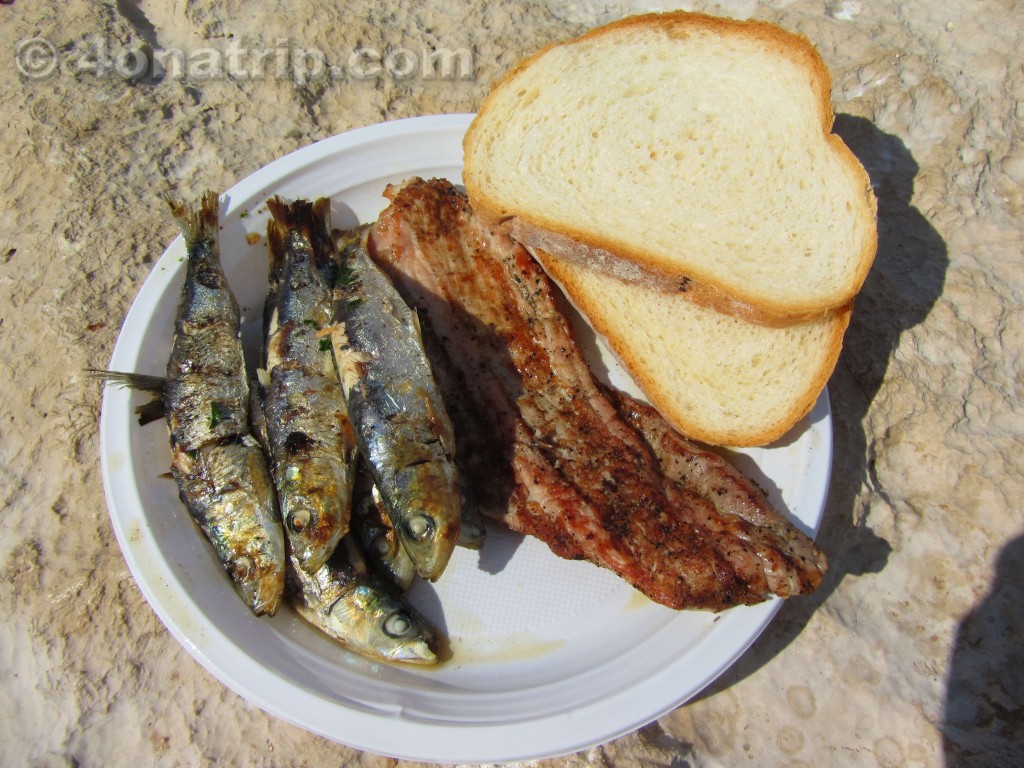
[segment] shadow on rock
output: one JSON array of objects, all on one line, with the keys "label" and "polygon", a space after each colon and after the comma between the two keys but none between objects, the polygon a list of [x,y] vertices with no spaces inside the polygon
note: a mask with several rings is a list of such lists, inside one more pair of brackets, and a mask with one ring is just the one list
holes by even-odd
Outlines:
[{"label": "shadow on rock", "polygon": [[1024,536],[1019,536],[1004,547],[997,560],[995,578],[988,594],[960,623],[956,636],[944,703],[943,742],[947,766],[982,768],[1024,765],[1024,710],[1021,693],[1024,688],[1024,617],[1020,611],[1024,601],[1024,580],[1020,577],[1024,566]]},{"label": "shadow on rock", "polygon": [[880,490],[864,430],[864,418],[881,385],[901,334],[923,321],[942,292],[948,261],[946,244],[938,233],[911,203],[917,163],[900,138],[882,131],[865,118],[838,114],[833,128],[857,157],[869,175],[878,203],[878,248],[874,264],[858,297],[837,366],[829,384],[834,436],[834,452],[831,484],[826,510],[816,542],[830,557],[830,570],[815,594],[787,600],[774,620],[744,656],[698,697],[708,697],[751,675],[788,645],[802,630],[816,610],[828,599],[846,576],[881,572],[888,561],[891,545],[868,528],[856,503],[859,491],[866,486]]}]

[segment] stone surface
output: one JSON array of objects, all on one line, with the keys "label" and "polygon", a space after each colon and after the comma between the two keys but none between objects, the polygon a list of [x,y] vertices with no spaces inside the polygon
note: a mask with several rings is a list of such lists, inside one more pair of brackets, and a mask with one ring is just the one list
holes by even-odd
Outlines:
[{"label": "stone surface", "polygon": [[[492,82],[522,56],[547,43],[646,6],[638,2],[422,2],[202,0],[43,3],[15,0],[0,5],[0,48],[9,59],[0,76],[4,116],[0,253],[0,488],[4,508],[0,529],[0,762],[7,765],[396,765],[330,742],[258,711],[207,674],[164,629],[133,582],[108,522],[98,464],[98,389],[80,371],[105,365],[125,313],[155,259],[176,234],[158,196],[225,188],[282,154],[349,128],[412,115],[475,110]],[[879,250],[829,387],[836,431],[832,489],[820,539],[834,566],[816,595],[791,602],[739,662],[694,701],[616,742],[548,764],[614,766],[1004,766],[1024,764],[1024,621],[1021,617],[1024,546],[1019,500],[1023,495],[1021,381],[1024,215],[1024,46],[1019,5],[1008,0],[976,2],[742,1],[684,4],[688,9],[772,20],[813,40],[833,73],[836,128],[868,169],[879,200]],[[351,56],[360,49],[426,51],[433,47],[470,50],[473,70],[463,79],[400,78],[393,71],[362,79]],[[277,70],[273,55],[288,48],[323,51],[337,71],[317,76]],[[247,61],[224,77],[200,48],[224,58],[232,45],[271,50],[261,77]],[[139,71],[131,53],[193,52],[187,73]],[[43,65],[21,42],[39,37],[51,43],[61,65],[47,77],[29,77],[18,68]]]}]

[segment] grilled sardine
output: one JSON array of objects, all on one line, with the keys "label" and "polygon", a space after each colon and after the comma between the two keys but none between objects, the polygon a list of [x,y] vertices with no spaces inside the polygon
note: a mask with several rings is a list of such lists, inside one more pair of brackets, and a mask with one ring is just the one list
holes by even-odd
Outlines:
[{"label": "grilled sardine", "polygon": [[285,548],[275,497],[262,449],[250,430],[249,392],[239,332],[239,309],[222,270],[218,246],[218,200],[214,192],[205,193],[198,209],[175,202],[170,203],[187,245],[187,271],[176,319],[166,378],[96,370],[92,372],[102,379],[155,393],[156,400],[137,409],[142,424],[166,415],[170,433],[172,469],[183,502],[209,540],[244,601],[257,615],[275,613],[283,593],[285,578]]},{"label": "grilled sardine", "polygon": [[345,246],[335,287],[332,342],[359,449],[367,463],[401,543],[422,577],[434,581],[441,575],[459,538],[461,507],[459,480],[453,458],[455,442],[450,422],[426,357],[416,317],[399,295],[386,275],[368,258],[363,237]]},{"label": "grilled sardine", "polygon": [[301,617],[351,650],[372,658],[423,665],[437,664],[437,657],[431,647],[434,641],[433,631],[424,619],[399,596],[369,573],[353,548],[354,543],[347,537],[330,560],[313,573],[309,573],[289,558],[288,583],[288,599]]},{"label": "grilled sardine", "polygon": [[301,567],[312,574],[324,564],[348,529],[355,472],[355,440],[326,332],[331,313],[331,287],[328,282],[336,272],[335,250],[330,235],[329,200],[298,201],[289,205],[276,196],[266,202],[274,218],[267,224],[270,253],[270,288],[265,315],[265,344],[262,394],[273,473],[290,552]]}]

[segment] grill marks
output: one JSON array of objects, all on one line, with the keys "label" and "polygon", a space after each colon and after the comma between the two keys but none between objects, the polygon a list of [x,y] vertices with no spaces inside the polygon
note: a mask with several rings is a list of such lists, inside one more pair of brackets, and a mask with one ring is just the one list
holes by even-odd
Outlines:
[{"label": "grill marks", "polygon": [[[552,284],[522,246],[488,229],[473,215],[464,197],[445,181],[415,181],[400,189],[388,188],[392,203],[370,233],[370,252],[392,278],[408,302],[420,310],[426,347],[455,427],[458,457],[482,510],[520,532],[536,536],[562,557],[588,560],[615,571],[654,600],[675,608],[720,608],[763,600],[773,591],[783,594],[807,591],[818,583],[825,563],[808,539],[728,473],[704,471],[717,485],[694,483],[678,466],[707,465],[712,459],[682,441],[673,442],[659,416],[633,409],[630,397],[604,392],[595,382],[556,303]],[[802,542],[803,562],[788,554],[796,542]]]},{"label": "grill marks", "polygon": [[730,464],[719,456],[688,441],[673,430],[654,409],[622,394],[608,390],[607,394],[627,422],[642,435],[656,457],[673,493],[695,492],[714,508],[708,511],[706,525],[710,527],[728,524],[730,532],[747,546],[748,551],[761,561],[769,591],[780,596],[810,592],[818,586],[827,567],[827,559],[806,536],[794,527],[766,503],[764,493]]}]

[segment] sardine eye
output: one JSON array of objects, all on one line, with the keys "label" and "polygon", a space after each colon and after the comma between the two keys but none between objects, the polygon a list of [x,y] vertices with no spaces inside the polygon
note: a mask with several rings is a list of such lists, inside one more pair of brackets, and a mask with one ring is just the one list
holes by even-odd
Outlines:
[{"label": "sardine eye", "polygon": [[417,541],[424,541],[428,539],[433,535],[435,528],[435,523],[433,519],[426,515],[420,514],[409,519],[406,524],[406,530],[408,535],[413,539]]},{"label": "sardine eye", "polygon": [[310,513],[308,509],[300,509],[291,513],[288,520],[288,523],[292,530],[296,532],[301,532],[307,527],[310,521]]},{"label": "sardine eye", "polygon": [[413,628],[413,624],[410,616],[403,611],[395,611],[386,618],[383,623],[383,630],[388,636],[399,640],[409,634]]},{"label": "sardine eye", "polygon": [[372,545],[377,554],[382,557],[390,555],[391,551],[391,545],[385,536],[378,536],[374,540]]},{"label": "sardine eye", "polygon": [[232,576],[238,581],[245,581],[249,579],[253,569],[253,563],[251,559],[247,557],[240,557],[233,562],[231,568]]}]

